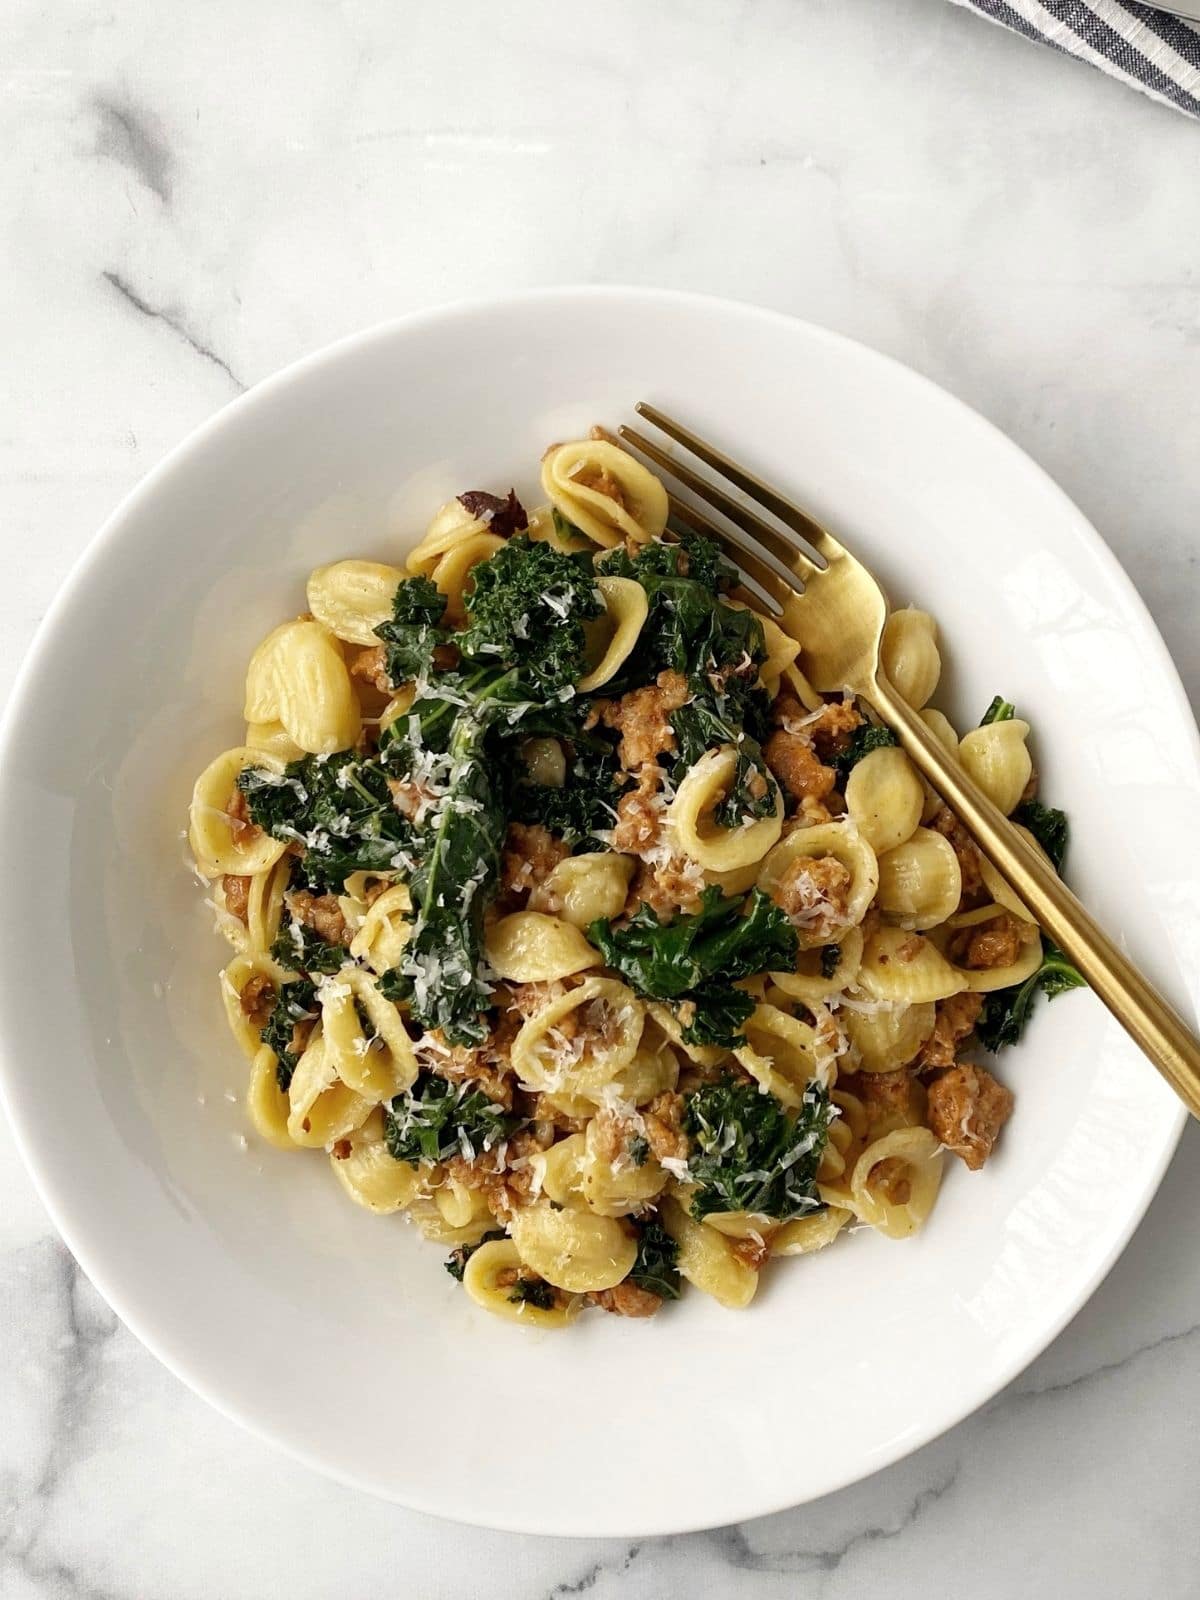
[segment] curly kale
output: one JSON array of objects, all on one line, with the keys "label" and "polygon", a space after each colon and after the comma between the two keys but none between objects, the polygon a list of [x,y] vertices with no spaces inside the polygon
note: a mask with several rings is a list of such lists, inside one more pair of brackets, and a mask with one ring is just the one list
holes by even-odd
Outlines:
[{"label": "curly kale", "polygon": [[600,919],[589,925],[588,936],[610,966],[641,996],[671,1002],[677,1009],[686,1042],[720,1044],[732,1049],[744,1042],[740,1029],[755,1007],[752,997],[733,986],[735,981],[769,970],[790,970],[797,956],[797,936],[785,913],[759,888],[745,901],[725,898],[718,886],[705,889],[698,912],[663,923],[650,905],[643,905],[626,926],[617,929],[610,920]]},{"label": "curly kale", "polygon": [[272,1049],[277,1058],[276,1077],[280,1091],[287,1093],[300,1053],[293,1051],[292,1044],[296,1025],[315,1021],[318,1015],[314,984],[304,977],[279,986],[271,1014],[261,1033],[261,1041]]},{"label": "curly kale", "polygon": [[496,554],[473,569],[474,584],[466,599],[467,627],[454,638],[465,660],[517,671],[540,698],[569,689],[586,671],[586,637],[584,624],[601,616],[605,608],[591,559],[584,553],[564,553],[522,534],[511,539]]},{"label": "curly kale", "polygon": [[467,1264],[472,1256],[483,1244],[503,1239],[507,1236],[501,1228],[487,1231],[476,1243],[461,1245],[454,1250],[444,1264],[446,1270],[457,1282],[462,1282]]},{"label": "curly kale", "polygon": [[432,668],[434,651],[448,636],[441,627],[446,601],[431,578],[419,576],[400,581],[395,594],[392,619],[379,625],[374,631],[385,646],[388,678],[395,684],[427,675]]},{"label": "curly kale", "polygon": [[1027,827],[1050,859],[1056,870],[1061,873],[1069,839],[1069,821],[1064,811],[1043,805],[1035,800],[1022,802],[1012,814],[1012,820]]},{"label": "curly kale", "polygon": [[597,832],[611,828],[620,794],[619,769],[613,741],[583,735],[571,745],[563,785],[553,786],[521,781],[514,786],[510,802],[512,819],[527,824],[541,824],[576,850],[598,848]]},{"label": "curly kale", "polygon": [[898,738],[891,729],[880,724],[862,723],[850,733],[845,747],[833,758],[832,763],[838,774],[838,786],[843,788],[850,771],[861,759],[874,750],[898,745]]},{"label": "curly kale", "polygon": [[310,755],[287,765],[282,775],[263,768],[246,767],[238,778],[252,821],[276,838],[303,845],[303,875],[314,889],[340,892],[347,876],[356,871],[387,872],[397,867],[397,855],[407,851],[413,842],[413,828],[394,806],[384,770],[377,760],[347,749],[327,757]]},{"label": "curly kale", "polygon": [[680,1296],[681,1283],[677,1265],[678,1247],[676,1241],[656,1218],[639,1226],[637,1256],[628,1276],[629,1281],[644,1290],[658,1295],[664,1299],[676,1299]]},{"label": "curly kale", "polygon": [[688,1097],[684,1125],[693,1145],[687,1164],[695,1188],[690,1211],[698,1221],[714,1212],[749,1211],[780,1221],[820,1209],[816,1191],[817,1170],[826,1141],[831,1115],[827,1092],[815,1084],[809,1087],[797,1112],[787,1112],[773,1096],[762,1092],[757,1085],[727,1077],[717,1083],[704,1086]]},{"label": "curly kale", "polygon": [[975,1031],[983,1047],[993,1052],[1018,1042],[1029,1020],[1034,1003],[1039,993],[1044,993],[1049,1000],[1074,988],[1086,987],[1086,981],[1078,970],[1050,940],[1045,939],[1042,962],[1038,969],[1021,984],[986,994]]},{"label": "curly kale", "polygon": [[306,974],[334,974],[351,958],[345,946],[327,941],[306,925],[293,918],[289,917],[270,947],[270,957],[286,970]]},{"label": "curly kale", "polygon": [[980,721],[979,727],[986,726],[996,722],[1011,720],[1015,717],[1015,704],[1005,700],[997,694],[992,700]]},{"label": "curly kale", "polygon": [[388,1151],[397,1160],[412,1164],[440,1162],[459,1154],[470,1160],[504,1140],[520,1121],[467,1082],[454,1083],[434,1073],[422,1071],[409,1089],[396,1096],[384,1110],[385,1134]]},{"label": "curly kale", "polygon": [[556,1292],[553,1286],[542,1278],[522,1273],[512,1285],[508,1297],[510,1303],[526,1303],[543,1310],[552,1310],[556,1303]]}]

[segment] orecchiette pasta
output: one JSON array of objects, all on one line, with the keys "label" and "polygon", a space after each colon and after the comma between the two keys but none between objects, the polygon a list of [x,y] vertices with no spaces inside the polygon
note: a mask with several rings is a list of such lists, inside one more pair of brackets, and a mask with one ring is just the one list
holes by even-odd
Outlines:
[{"label": "orecchiette pasta", "polygon": [[[818,1253],[855,1220],[890,1238],[908,1237],[929,1218],[949,1152],[974,1169],[992,1152],[1013,1097],[964,1046],[1014,1039],[1050,966],[1030,913],[866,707],[849,693],[819,694],[805,672],[804,609],[759,612],[716,542],[677,526],[665,488],[641,462],[599,431],[549,448],[540,466],[546,506],[472,489],[442,505],[406,557],[335,560],[309,575],[307,615],[282,623],[252,652],[245,681],[244,742],[216,757],[194,783],[187,834],[209,906],[233,952],[220,976],[222,1004],[246,1068],[245,1111],[256,1137],[277,1151],[322,1150],[348,1199],[376,1215],[400,1215],[443,1250],[472,1303],[519,1326],[563,1328],[587,1306],[646,1317],[690,1284],[733,1310],[749,1305],[768,1259]],[[1037,803],[1028,726],[1000,697],[961,743],[944,713],[928,705],[942,668],[933,618],[909,608],[885,622],[881,670],[968,773],[1061,861],[1066,818]],[[1049,994],[1083,980],[1055,954]]]},{"label": "orecchiette pasta", "polygon": [[553,446],[543,458],[541,476],[542,488],[561,515],[601,547],[610,547],[624,540],[644,542],[658,538],[665,527],[668,511],[667,493],[658,479],[624,450],[605,440],[594,439]]}]

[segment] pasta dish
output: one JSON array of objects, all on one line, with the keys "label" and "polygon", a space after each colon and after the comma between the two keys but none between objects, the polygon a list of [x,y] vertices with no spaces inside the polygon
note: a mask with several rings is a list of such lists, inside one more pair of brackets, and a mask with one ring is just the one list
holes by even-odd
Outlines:
[{"label": "pasta dish", "polygon": [[[545,504],[528,512],[516,497],[469,490],[442,507],[402,567],[346,558],[310,574],[305,612],[274,629],[249,658],[242,743],[217,756],[195,783],[188,838],[231,957],[220,978],[229,1024],[250,1065],[245,1108],[258,1137],[282,1151],[320,1151],[348,1197],[375,1214],[403,1213],[450,1253],[447,1267],[475,1302],[500,1316],[540,1326],[564,1326],[588,1305],[642,1318],[690,1283],[730,1308],[749,1304],[768,1258],[816,1252],[853,1224],[904,1239],[930,1217],[948,1155],[981,1168],[1013,1109],[1013,1096],[980,1057],[1017,1042],[1038,993],[1054,996],[1082,981],[863,703],[815,694],[803,672],[803,643],[760,603],[716,542],[675,526],[663,484],[600,430],[549,448],[540,465]],[[913,608],[892,613],[883,642],[888,678],[995,801],[1061,867],[1067,819],[1037,800],[1028,724],[999,696],[965,735],[930,705],[942,668],[933,618]]]}]

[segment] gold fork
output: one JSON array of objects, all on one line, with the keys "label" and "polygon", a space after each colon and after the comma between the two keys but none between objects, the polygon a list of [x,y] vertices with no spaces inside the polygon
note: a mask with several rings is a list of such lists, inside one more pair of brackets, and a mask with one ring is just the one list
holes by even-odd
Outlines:
[{"label": "gold fork", "polygon": [[[636,413],[737,489],[744,498],[736,499],[720,485],[630,427],[619,428],[621,439],[651,460],[723,520],[719,524],[672,496],[672,508],[683,520],[731,546],[743,571],[764,591],[802,645],[802,666],[813,687],[824,694],[849,690],[866,701],[895,733],[916,767],[945,800],[1016,893],[1194,1115],[1200,1117],[1200,1043],[1185,1022],[1107,936],[1038,851],[1001,812],[890,684],[881,666],[881,642],[889,607],[880,583],[825,528],[779,492],[657,408],[640,402]],[[753,505],[776,519],[768,524]]]}]

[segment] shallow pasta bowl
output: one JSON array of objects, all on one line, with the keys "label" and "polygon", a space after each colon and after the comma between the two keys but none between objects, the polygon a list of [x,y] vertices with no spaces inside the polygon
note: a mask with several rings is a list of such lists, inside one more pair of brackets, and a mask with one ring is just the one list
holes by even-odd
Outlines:
[{"label": "shallow pasta bowl", "polygon": [[414,1229],[349,1207],[322,1160],[278,1154],[249,1137],[239,1103],[245,1068],[226,1031],[215,976],[223,955],[184,863],[182,832],[193,774],[241,735],[237,715],[247,654],[280,617],[300,610],[310,569],[349,554],[396,561],[442,501],[468,486],[533,493],[541,448],[596,421],[618,423],[641,396],[688,417],[842,532],[900,603],[915,602],[938,616],[950,672],[943,706],[966,727],[999,691],[1032,721],[1046,792],[1073,814],[1072,882],[1175,1000],[1195,1014],[1200,892],[1200,776],[1196,732],[1165,649],[1130,584],[1082,516],[1024,455],[965,407],[884,357],[804,324],[736,305],[645,291],[554,291],[420,315],[344,342],[265,383],[198,432],[149,477],[109,522],[56,602],[15,690],[0,750],[0,837],[6,883],[23,912],[0,929],[0,1036],[6,1104],[31,1171],[66,1241],[115,1309],[172,1370],[233,1417],[335,1477],[420,1509],[509,1529],[592,1535],[665,1533],[728,1522],[813,1498],[887,1464],[977,1408],[1039,1352],[1092,1292],[1137,1224],[1174,1147],[1183,1117],[1169,1093],[1088,994],[1046,1006],[1002,1066],[1018,1105],[998,1154],[980,1175],[951,1170],[929,1227],[902,1244],[860,1231],[819,1256],[777,1263],[749,1311],[731,1314],[696,1294],[645,1325],[594,1314],[559,1334],[493,1320],[465,1299]]}]

